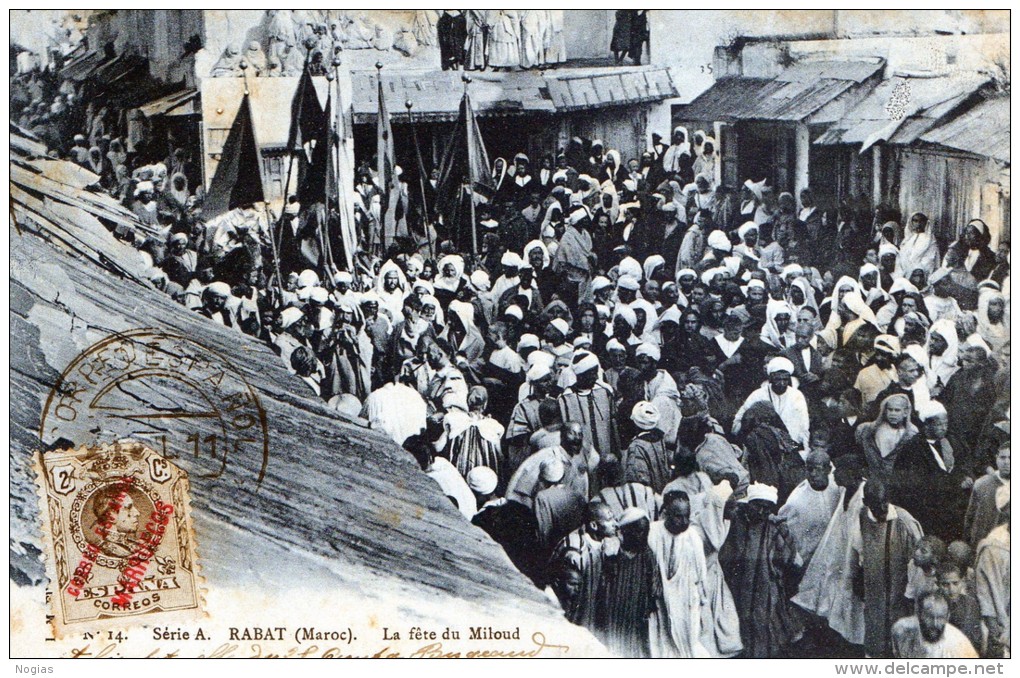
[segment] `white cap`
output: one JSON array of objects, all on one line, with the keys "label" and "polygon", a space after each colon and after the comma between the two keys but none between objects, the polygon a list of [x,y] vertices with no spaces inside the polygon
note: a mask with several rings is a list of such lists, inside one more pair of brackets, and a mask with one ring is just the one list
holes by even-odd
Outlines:
[{"label": "white cap", "polygon": [[761,483],[752,483],[747,490],[747,495],[739,502],[749,502],[755,500],[763,500],[768,501],[774,504],[778,504],[778,491],[776,487]]},{"label": "white cap", "polygon": [[767,374],[771,375],[778,372],[783,371],[787,372],[791,374],[794,372],[794,365],[789,359],[779,356],[770,360],[767,365]]},{"label": "white cap", "polygon": [[481,495],[488,495],[495,491],[498,483],[498,476],[492,469],[486,466],[476,466],[469,471],[466,477],[468,487],[474,492]]}]

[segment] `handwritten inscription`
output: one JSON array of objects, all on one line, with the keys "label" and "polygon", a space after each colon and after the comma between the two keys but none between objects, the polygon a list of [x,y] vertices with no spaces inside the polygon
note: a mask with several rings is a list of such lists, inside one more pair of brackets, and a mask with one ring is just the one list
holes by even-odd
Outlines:
[{"label": "handwritten inscription", "polygon": [[[180,648],[165,649],[161,646],[143,650],[140,656],[147,658],[174,658],[194,655],[200,658],[307,658],[330,659],[429,658],[516,658],[561,657],[570,651],[570,646],[549,641],[543,632],[533,632],[529,639],[504,646],[466,647],[463,643],[433,642],[407,649],[390,644],[379,646],[367,652],[351,652],[335,645],[294,645],[278,651],[260,643],[222,643],[207,651],[183,654]],[[119,658],[123,656],[118,643],[88,644],[70,650],[66,657],[75,659]],[[209,635],[200,628],[194,635],[179,628],[172,632],[167,629],[154,629],[154,639],[171,640],[208,639]],[[288,633],[286,627],[271,627],[274,637]],[[345,635],[356,639],[350,629],[344,629]],[[135,651],[131,656],[139,656]]]}]

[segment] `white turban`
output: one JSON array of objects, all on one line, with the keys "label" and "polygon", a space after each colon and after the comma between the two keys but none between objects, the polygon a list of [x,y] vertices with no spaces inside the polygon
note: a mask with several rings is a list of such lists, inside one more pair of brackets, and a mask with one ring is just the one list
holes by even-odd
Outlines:
[{"label": "white turban", "polygon": [[859,272],[859,276],[863,277],[872,273],[877,274],[879,273],[879,268],[871,263],[866,263],[860,267]]},{"label": "white turban", "polygon": [[298,287],[300,288],[317,286],[321,283],[316,272],[310,269],[305,269],[298,275]]},{"label": "white turban", "polygon": [[559,318],[555,318],[548,323],[561,333],[564,337],[570,333],[570,327],[566,320]]},{"label": "white turban", "polygon": [[638,346],[635,352],[635,356],[647,356],[658,362],[661,357],[661,352],[659,347],[652,343],[644,342]]},{"label": "white turban", "polygon": [[596,276],[592,281],[591,285],[593,293],[598,291],[607,287],[611,287],[612,283],[607,277],[603,276]]},{"label": "white turban", "polygon": [[473,272],[470,276],[470,281],[475,288],[482,292],[485,292],[489,290],[491,286],[491,282],[488,273],[483,270],[479,269]]},{"label": "white turban", "polygon": [[679,280],[685,277],[692,277],[696,278],[697,274],[695,270],[690,268],[685,268],[678,271],[675,278],[679,281]]},{"label": "white turban", "polygon": [[799,264],[795,263],[792,263],[785,266],[782,270],[782,276],[785,277],[791,275],[803,275],[804,271],[803,267]]},{"label": "white turban", "polygon": [[561,481],[565,474],[565,467],[562,461],[557,457],[552,457],[542,461],[540,465],[540,476],[541,480],[550,483],[557,483]]},{"label": "white turban", "polygon": [[466,477],[467,484],[470,489],[477,494],[484,495],[488,495],[495,491],[498,483],[497,473],[487,466],[476,466],[469,471]]},{"label": "white turban", "polygon": [[728,252],[732,250],[732,245],[729,239],[722,230],[715,230],[708,235],[707,240],[707,244],[710,248],[715,249],[723,250]]},{"label": "white turban", "polygon": [[574,373],[579,375],[599,367],[599,362],[597,357],[592,353],[585,351],[576,354],[573,361],[572,366]]},{"label": "white turban", "polygon": [[576,349],[584,347],[592,347],[592,340],[589,336],[579,335],[572,340],[572,346]]},{"label": "white turban", "polygon": [[500,262],[504,267],[519,268],[523,265],[523,261],[519,255],[512,251],[508,251],[503,254]]},{"label": "white turban", "polygon": [[929,400],[918,407],[917,413],[920,421],[925,421],[932,418],[940,416],[947,416],[947,411],[942,404],[935,400]]},{"label": "white turban", "polygon": [[897,247],[891,243],[887,242],[884,242],[880,245],[878,254],[880,258],[888,254],[898,255],[899,251]]},{"label": "white turban", "polygon": [[767,374],[771,375],[780,371],[784,371],[790,374],[794,373],[794,365],[790,360],[784,357],[779,356],[770,360],[767,365]]},{"label": "white turban", "polygon": [[529,354],[527,361],[529,368],[539,364],[544,364],[551,369],[555,362],[556,358],[551,354],[544,351],[536,350]]},{"label": "white turban", "polygon": [[620,341],[615,338],[612,338],[607,342],[606,347],[606,351],[611,351],[615,350],[622,351],[626,352],[626,348]]},{"label": "white turban", "polygon": [[510,305],[504,312],[504,316],[510,316],[514,317],[519,320],[523,320],[524,315],[522,310],[519,306],[515,305]]},{"label": "white turban", "polygon": [[626,290],[637,291],[640,287],[639,281],[630,275],[623,275],[617,282],[618,287]]},{"label": "white turban", "polygon": [[574,225],[586,218],[590,218],[590,214],[587,208],[583,206],[579,206],[570,212],[568,219],[568,224]]},{"label": "white turban", "polygon": [[618,526],[623,526],[638,522],[643,519],[648,520],[649,518],[648,513],[643,509],[636,507],[630,507],[624,510],[617,522]]},{"label": "white turban", "polygon": [[656,427],[660,418],[660,414],[658,410],[652,403],[645,401],[640,401],[632,408],[631,419],[637,427],[643,430],[650,430]]},{"label": "white turban", "polygon": [[710,285],[713,280],[717,275],[728,272],[728,269],[722,266],[718,266],[709,269],[703,272],[701,278],[703,284]]},{"label": "white turban", "polygon": [[748,488],[746,497],[740,500],[742,502],[749,502],[755,500],[764,500],[776,504],[778,503],[778,491],[775,487],[765,484],[756,482],[751,484]]},{"label": "white turban", "polygon": [[633,309],[628,306],[618,305],[614,314],[614,320],[617,316],[625,320],[632,329],[637,325],[637,316]]},{"label": "white turban", "polygon": [[518,345],[518,350],[522,350],[526,348],[531,348],[538,349],[540,346],[540,340],[535,334],[528,333],[521,336]]},{"label": "white turban", "polygon": [[328,291],[324,288],[319,286],[310,288],[309,299],[314,302],[322,304],[326,303],[329,297]]},{"label": "white turban", "polygon": [[526,378],[529,383],[537,381],[549,375],[552,371],[552,366],[543,362],[539,362],[529,368],[526,374]]},{"label": "white turban", "polygon": [[753,231],[758,232],[759,228],[758,224],[753,221],[748,221],[739,227],[737,232],[739,237],[742,241],[746,238],[747,234]]},{"label": "white turban", "polygon": [[280,324],[282,328],[288,328],[303,317],[303,313],[300,309],[293,307],[288,307],[283,310],[280,315]]},{"label": "white turban", "polygon": [[623,258],[618,265],[618,269],[621,277],[627,275],[639,280],[643,277],[643,269],[640,263],[635,258],[627,256]]},{"label": "white turban", "polygon": [[900,343],[898,338],[893,335],[884,334],[876,337],[874,341],[874,348],[896,356],[900,353]]},{"label": "white turban", "polygon": [[206,287],[206,291],[207,291],[218,296],[227,297],[231,295],[231,288],[226,282],[213,282]]}]

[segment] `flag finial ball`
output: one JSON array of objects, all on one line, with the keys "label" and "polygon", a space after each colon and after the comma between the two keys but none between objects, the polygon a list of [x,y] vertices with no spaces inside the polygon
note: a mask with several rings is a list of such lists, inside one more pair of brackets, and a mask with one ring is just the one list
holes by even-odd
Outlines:
[{"label": "flag finial ball", "polygon": [[243,71],[247,70],[248,66],[248,65],[247,61],[243,60],[241,60],[238,65],[239,68]]},{"label": "flag finial ball", "polygon": [[375,66],[376,66],[377,69],[381,71],[383,67],[383,63],[381,61],[377,61]]},{"label": "flag finial ball", "polygon": [[462,75],[462,81],[466,83],[470,83],[472,82],[472,78],[468,75],[464,75],[463,77]]},{"label": "flag finial ball", "polygon": [[405,101],[405,106],[409,111],[413,106],[413,102],[409,99]]}]

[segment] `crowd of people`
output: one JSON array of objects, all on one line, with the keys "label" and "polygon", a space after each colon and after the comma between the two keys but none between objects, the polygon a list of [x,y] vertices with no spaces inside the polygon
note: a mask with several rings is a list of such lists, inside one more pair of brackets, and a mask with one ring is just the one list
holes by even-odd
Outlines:
[{"label": "crowd of people", "polygon": [[[151,268],[150,280],[190,311],[267,343],[305,384],[305,393],[379,430],[407,450],[461,513],[500,544],[513,564],[617,655],[665,657],[801,656],[805,647],[876,657],[1008,657],[1010,632],[1009,243],[992,252],[988,225],[975,218],[944,252],[922,211],[903,221],[887,205],[870,212],[848,202],[827,211],[808,188],[795,197],[751,178],[738,191],[717,182],[715,140],[677,126],[667,143],[656,134],[648,151],[628,161],[601,141],[578,139],[533,170],[525,155],[493,164],[494,194],[476,210],[480,252],[455,246],[439,225],[439,243],[402,242],[357,254],[352,271],[303,260],[306,211],[291,199],[278,216],[251,204],[209,219],[185,175],[186,151],[138,159],[90,113],[54,149],[91,172],[157,236],[133,238]],[[13,111],[21,125],[51,139],[53,120],[75,120],[29,105]],[[377,178],[366,164],[354,193],[368,219]]]}]

